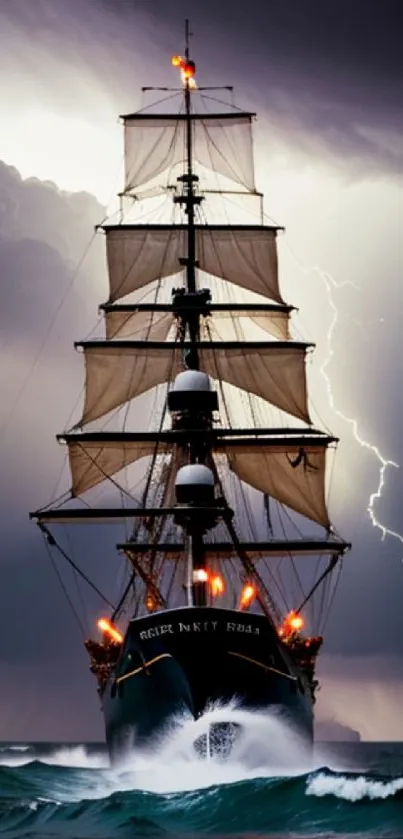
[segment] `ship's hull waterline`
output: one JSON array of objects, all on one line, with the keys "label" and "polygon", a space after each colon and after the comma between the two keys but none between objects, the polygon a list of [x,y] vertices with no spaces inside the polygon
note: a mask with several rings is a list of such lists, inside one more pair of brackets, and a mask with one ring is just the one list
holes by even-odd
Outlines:
[{"label": "ship's hull waterline", "polygon": [[107,743],[112,761],[118,761],[134,748],[150,748],[174,720],[186,716],[196,719],[212,704],[236,702],[238,707],[246,709],[276,710],[309,742],[313,736],[313,712],[311,692],[305,677],[292,661],[269,621],[264,616],[223,609],[188,607],[151,614],[131,621],[126,634],[119,663],[106,688],[103,699]]}]

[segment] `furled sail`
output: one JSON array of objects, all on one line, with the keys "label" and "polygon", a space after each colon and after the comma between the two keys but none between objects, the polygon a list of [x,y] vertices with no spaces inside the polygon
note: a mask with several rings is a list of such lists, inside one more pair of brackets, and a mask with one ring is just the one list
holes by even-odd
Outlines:
[{"label": "furled sail", "polygon": [[[299,343],[284,343],[275,341],[264,343],[257,342],[221,343],[205,342],[198,344],[200,368],[212,377],[259,396],[278,408],[309,423],[305,366],[305,355],[308,345]],[[183,367],[183,351],[189,346],[171,343],[114,341],[110,342],[84,342],[79,344],[84,350],[86,369],[85,399],[83,415],[79,425],[83,425],[101,417],[135,397],[160,384],[171,381]]]},{"label": "furled sail", "polygon": [[[276,235],[278,228],[263,226],[196,226],[195,236],[198,267],[203,271],[279,303],[283,303],[279,289]],[[187,254],[187,225],[105,225],[110,292],[109,302],[116,301],[156,280],[176,274],[183,269],[179,260]]]},{"label": "furled sail", "polygon": [[[125,192],[132,192],[185,160],[185,148],[186,114],[161,115],[133,114],[123,116],[124,126],[125,170]],[[252,114],[239,112],[213,115],[192,114],[193,144],[193,155],[195,163],[224,176],[249,191],[255,191],[252,138]]]},{"label": "furled sail", "polygon": [[[310,440],[297,445],[291,440],[260,440],[257,448],[256,441],[218,440],[214,446],[214,452],[227,455],[232,470],[245,482],[326,528],[330,527],[325,498],[325,480],[326,450],[332,438]],[[130,435],[95,435],[95,440],[91,435],[67,435],[73,495],[78,495],[95,486],[107,478],[112,477],[123,468],[146,456],[172,452],[173,444],[165,440],[157,442],[150,440],[130,439]]]}]

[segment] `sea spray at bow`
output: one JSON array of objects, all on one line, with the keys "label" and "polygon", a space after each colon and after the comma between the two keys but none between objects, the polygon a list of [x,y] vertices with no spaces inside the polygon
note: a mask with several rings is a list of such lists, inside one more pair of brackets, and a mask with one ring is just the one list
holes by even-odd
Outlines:
[{"label": "sea spray at bow", "polygon": [[[17,751],[5,746],[0,754],[0,835],[10,838],[60,836],[72,839],[185,835],[202,833],[221,835],[259,833],[281,835],[290,832],[296,836],[363,834],[370,836],[390,836],[397,833],[402,826],[403,762],[399,776],[389,776],[332,770],[313,762],[293,733],[277,716],[241,711],[234,706],[212,708],[197,721],[181,720],[154,748],[135,755],[118,768],[110,769],[104,754],[84,746],[45,748],[30,746]],[[230,756],[225,760],[215,757],[202,760],[193,746],[210,728],[227,720],[239,728]],[[321,754],[318,760],[334,764],[334,758]]]},{"label": "sea spray at bow", "polygon": [[[256,777],[271,777],[284,774],[296,774],[308,771],[312,768],[312,753],[304,748],[303,743],[281,718],[274,713],[251,712],[238,709],[235,703],[226,706],[216,704],[196,721],[190,719],[174,720],[170,731],[151,748],[126,760],[116,773],[126,785],[163,793],[206,788],[214,784],[233,783]],[[220,734],[216,735],[215,747],[210,757],[208,744],[216,728],[226,724],[236,727],[236,734],[228,756],[225,746],[226,733],[223,734],[223,753],[220,749]],[[196,745],[204,738],[207,743],[207,756],[201,757]]]}]

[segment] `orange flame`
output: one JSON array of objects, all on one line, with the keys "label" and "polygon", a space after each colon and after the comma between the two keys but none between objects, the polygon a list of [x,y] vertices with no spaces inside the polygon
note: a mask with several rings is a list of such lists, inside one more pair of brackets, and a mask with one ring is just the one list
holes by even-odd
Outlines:
[{"label": "orange flame", "polygon": [[295,612],[296,611],[291,611],[286,617],[281,628],[279,630],[279,634],[281,637],[288,634],[295,632],[299,632],[303,628],[304,624],[304,620],[301,615]]},{"label": "orange flame", "polygon": [[225,584],[224,580],[222,576],[218,574],[215,574],[210,577],[209,581],[211,593],[213,597],[217,597],[222,595],[225,591]]},{"label": "orange flame", "polygon": [[152,594],[148,593],[146,596],[145,600],[145,604],[148,611],[151,612],[155,611],[157,605],[155,600]]},{"label": "orange flame", "polygon": [[295,616],[291,617],[289,622],[292,629],[297,631],[303,628],[304,624],[304,621],[302,617],[298,615],[293,615]]},{"label": "orange flame", "polygon": [[240,600],[239,608],[242,610],[248,608],[256,596],[256,587],[250,583],[246,583],[243,588],[241,593]]},{"label": "orange flame", "polygon": [[196,72],[196,67],[193,61],[187,60],[179,55],[172,55],[171,62],[174,67],[178,67],[180,69],[181,77],[183,84],[187,84],[190,89],[198,88],[194,77]]},{"label": "orange flame", "polygon": [[193,62],[182,62],[180,66],[181,66],[181,69],[182,75],[184,79],[189,79],[194,77],[196,70],[195,66]]},{"label": "orange flame", "polygon": [[123,639],[122,634],[106,619],[102,618],[98,620],[97,625],[100,631],[106,634],[116,643],[122,643]]}]

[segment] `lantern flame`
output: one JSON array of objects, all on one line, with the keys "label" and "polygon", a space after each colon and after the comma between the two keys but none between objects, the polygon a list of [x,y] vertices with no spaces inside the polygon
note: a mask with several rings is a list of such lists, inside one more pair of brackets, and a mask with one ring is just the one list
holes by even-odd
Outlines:
[{"label": "lantern flame", "polygon": [[239,606],[240,610],[247,609],[256,596],[256,587],[250,583],[246,583],[243,588],[241,593]]},{"label": "lantern flame", "polygon": [[304,626],[304,620],[302,616],[294,611],[291,611],[286,617],[282,626],[279,630],[280,637],[289,635],[294,632],[299,632]]},{"label": "lantern flame", "polygon": [[156,602],[152,594],[147,594],[146,598],[145,599],[145,603],[146,607],[149,612],[152,612],[156,610]]},{"label": "lantern flame", "polygon": [[108,619],[100,618],[97,623],[99,630],[107,635],[116,643],[122,643],[123,639],[122,635],[117,628],[112,625]]},{"label": "lantern flame", "polygon": [[304,624],[304,621],[302,617],[298,615],[296,615],[291,618],[289,622],[292,629],[297,630],[297,631],[303,628]]},{"label": "lantern flame", "polygon": [[217,597],[222,595],[225,591],[225,584],[222,576],[218,574],[215,574],[211,576],[209,581],[211,593],[213,597]]}]

